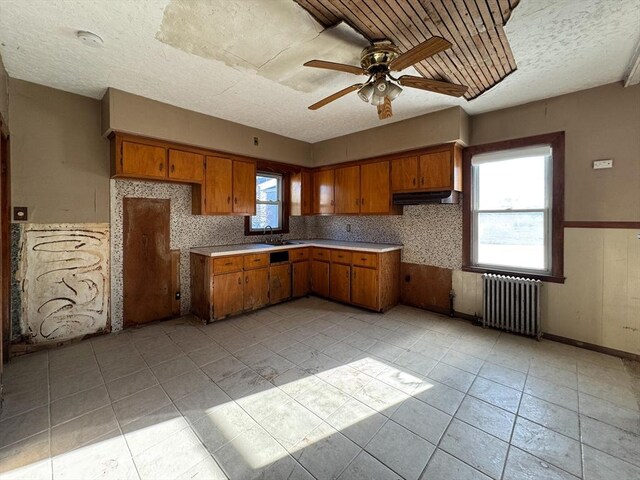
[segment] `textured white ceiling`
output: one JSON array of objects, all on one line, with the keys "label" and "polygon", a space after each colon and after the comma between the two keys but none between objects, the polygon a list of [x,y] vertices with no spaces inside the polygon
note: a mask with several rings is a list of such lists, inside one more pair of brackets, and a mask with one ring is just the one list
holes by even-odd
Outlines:
[{"label": "textured white ceiling", "polygon": [[[324,33],[308,14],[291,0],[0,0],[0,50],[9,76],[100,99],[109,86],[167,103],[302,140],[313,142],[381,125],[374,108],[351,94],[314,113],[306,106],[360,79],[353,75],[303,68],[301,62],[313,58],[356,63],[364,40],[344,25]],[[633,0],[522,0],[505,28],[519,69],[497,86],[471,102],[407,88],[393,104],[393,122],[460,104],[471,115],[622,80],[640,36],[640,2]],[[89,48],[76,39],[76,30],[92,30],[105,40],[101,49]]]}]

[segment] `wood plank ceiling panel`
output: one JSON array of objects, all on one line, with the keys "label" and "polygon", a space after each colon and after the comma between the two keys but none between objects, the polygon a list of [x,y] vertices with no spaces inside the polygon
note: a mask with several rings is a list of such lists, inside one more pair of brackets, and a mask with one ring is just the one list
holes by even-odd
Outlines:
[{"label": "wood plank ceiling panel", "polygon": [[467,85],[469,89],[464,97],[468,100],[475,98],[494,86],[516,70],[516,64],[503,28],[521,0],[294,0],[322,25],[327,28],[344,21],[371,41],[390,39],[404,52],[433,36],[441,36],[454,44],[451,48],[415,65],[416,70],[425,77]]}]

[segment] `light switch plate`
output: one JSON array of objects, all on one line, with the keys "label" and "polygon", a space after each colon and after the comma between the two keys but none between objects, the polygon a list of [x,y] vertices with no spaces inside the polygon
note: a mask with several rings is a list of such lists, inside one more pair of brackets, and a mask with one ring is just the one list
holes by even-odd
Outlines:
[{"label": "light switch plate", "polygon": [[26,207],[14,207],[13,212],[13,220],[16,221],[27,221],[28,219],[28,208]]},{"label": "light switch plate", "polygon": [[593,162],[593,169],[603,169],[612,168],[613,166],[613,160],[611,159],[605,159],[603,160],[597,160]]}]

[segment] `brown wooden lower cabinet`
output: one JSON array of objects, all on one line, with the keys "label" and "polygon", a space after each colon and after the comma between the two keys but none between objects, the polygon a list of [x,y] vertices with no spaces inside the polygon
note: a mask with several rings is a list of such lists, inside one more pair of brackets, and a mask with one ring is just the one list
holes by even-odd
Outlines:
[{"label": "brown wooden lower cabinet", "polygon": [[245,311],[280,302],[293,297],[299,297],[311,293],[376,311],[384,311],[397,304],[399,299],[400,251],[381,253],[326,249],[313,249],[312,259],[308,260],[308,250],[290,254],[292,261],[265,266],[267,259],[255,254],[241,254],[213,258],[191,253],[191,275],[192,313],[207,321],[217,320]]},{"label": "brown wooden lower cabinet", "polygon": [[291,267],[289,263],[278,264],[280,265],[272,265],[270,268],[270,303],[275,303],[280,302],[291,297]]},{"label": "brown wooden lower cabinet", "polygon": [[295,262],[291,264],[292,268],[292,297],[300,297],[306,295],[310,292],[310,261],[301,261],[299,262]]},{"label": "brown wooden lower cabinet", "polygon": [[243,288],[244,310],[251,310],[268,305],[270,300],[269,295],[269,267],[250,270],[244,272],[244,284]]},{"label": "brown wooden lower cabinet", "polygon": [[316,260],[311,260],[311,291],[321,296],[325,297],[329,297],[329,263]]},{"label": "brown wooden lower cabinet", "polygon": [[243,272],[228,273],[214,276],[213,285],[213,314],[214,318],[221,318],[241,312],[244,306],[243,297],[244,284],[243,279]]},{"label": "brown wooden lower cabinet", "polygon": [[377,309],[379,303],[378,270],[369,268],[354,266],[351,273],[351,300],[354,304],[368,308]]},{"label": "brown wooden lower cabinet", "polygon": [[351,295],[350,290],[351,283],[350,279],[351,275],[351,266],[347,265],[332,263],[330,267],[330,279],[329,296],[334,299],[346,303],[350,302]]}]

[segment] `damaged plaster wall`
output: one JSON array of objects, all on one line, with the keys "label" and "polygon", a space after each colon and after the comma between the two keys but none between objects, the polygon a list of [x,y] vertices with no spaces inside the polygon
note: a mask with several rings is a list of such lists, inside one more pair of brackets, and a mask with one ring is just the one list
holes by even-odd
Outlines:
[{"label": "damaged plaster wall", "polygon": [[15,259],[16,263],[15,281],[19,290],[20,314],[17,320],[18,331],[13,336],[27,343],[35,344],[65,340],[110,330],[109,315],[109,224],[30,224],[20,225],[17,239],[19,252]]}]

